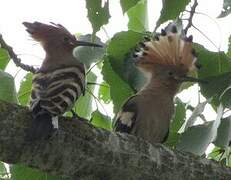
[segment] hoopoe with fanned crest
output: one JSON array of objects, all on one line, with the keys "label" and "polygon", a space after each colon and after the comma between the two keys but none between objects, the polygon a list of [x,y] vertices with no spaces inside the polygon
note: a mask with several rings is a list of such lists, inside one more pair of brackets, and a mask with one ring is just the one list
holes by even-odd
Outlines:
[{"label": "hoopoe with fanned crest", "polygon": [[27,22],[23,23],[26,28],[26,30],[34,40],[40,42],[46,54],[44,61],[38,71],[34,74],[32,84],[32,89],[30,105],[30,110],[32,111],[33,119],[32,126],[29,130],[27,136],[28,140],[44,139],[49,137],[54,127],[57,128],[57,117],[71,110],[79,96],[83,95],[85,88],[85,72],[84,65],[77,59],[73,55],[73,49],[78,46],[86,46],[101,47],[101,45],[88,42],[79,41],[64,27],[62,25],[53,23],[49,24],[45,24],[38,22],[31,23]]},{"label": "hoopoe with fanned crest", "polygon": [[152,38],[146,38],[146,41],[139,43],[139,48],[135,48],[134,57],[135,65],[147,78],[147,83],[137,94],[129,98],[124,104],[121,111],[117,114],[114,126],[114,130],[120,132],[125,132],[142,138],[152,143],[162,143],[168,138],[169,129],[171,118],[174,112],[174,97],[183,81],[187,81],[198,82],[203,81],[196,78],[190,77],[187,75],[189,72],[197,70],[199,66],[196,62],[197,60],[195,51],[192,47],[193,36],[186,37],[183,31],[178,31],[177,27],[174,23],[170,23],[167,27],[158,34]]}]

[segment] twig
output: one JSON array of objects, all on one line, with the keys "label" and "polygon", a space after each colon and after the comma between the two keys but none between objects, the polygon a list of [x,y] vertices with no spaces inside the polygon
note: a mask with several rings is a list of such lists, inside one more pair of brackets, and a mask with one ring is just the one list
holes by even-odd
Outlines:
[{"label": "twig", "polygon": [[222,31],[220,26],[216,20],[217,19],[215,19],[212,17],[202,12],[199,12],[195,11],[195,14],[202,15],[208,18],[213,22],[214,22],[217,27],[217,28],[219,32],[220,38],[218,51],[220,51],[220,49],[222,41]]},{"label": "twig", "polygon": [[187,34],[188,29],[192,26],[193,22],[192,24],[193,17],[195,13],[196,8],[198,4],[197,0],[194,0],[193,6],[191,8],[190,15],[188,19],[188,23],[185,29],[185,34]]},{"label": "twig", "polygon": [[110,38],[110,37],[105,27],[103,26],[102,25],[102,30],[103,30],[107,38],[108,41]]},{"label": "twig", "polygon": [[[193,106],[189,105],[188,104],[187,109],[193,112],[195,108]],[[208,122],[207,121],[203,114],[200,114],[199,116],[204,122]]]},{"label": "twig", "polygon": [[90,73],[93,68],[97,66],[95,65],[97,65],[105,60],[103,59],[102,59],[97,62],[91,67],[90,67],[86,73],[86,75]]},{"label": "twig", "polygon": [[12,48],[13,47],[11,47],[8,45],[7,44],[4,40],[2,36],[2,34],[0,34],[0,45],[1,45],[0,47],[3,48],[8,51],[10,58],[14,61],[15,65],[21,67],[23,70],[28,71],[32,73],[34,73],[38,70],[36,69],[32,66],[27,65],[22,63],[20,58],[18,58],[16,54],[14,52]]},{"label": "twig", "polygon": [[98,106],[97,103],[99,103],[102,108],[108,117],[109,117],[109,116],[104,106],[97,97],[93,94],[89,88],[86,88],[87,92],[91,95],[92,95],[95,100],[98,100],[96,101],[95,102],[98,110]]},{"label": "twig", "polygon": [[204,33],[198,28],[196,26],[192,25],[193,28],[195,29],[205,37],[217,50],[218,48],[218,52],[219,50],[220,52],[219,47],[217,47],[217,45]]},{"label": "twig", "polygon": [[109,86],[105,84],[101,84],[93,82],[87,82],[87,85],[95,85],[102,86],[108,88],[109,88]]}]

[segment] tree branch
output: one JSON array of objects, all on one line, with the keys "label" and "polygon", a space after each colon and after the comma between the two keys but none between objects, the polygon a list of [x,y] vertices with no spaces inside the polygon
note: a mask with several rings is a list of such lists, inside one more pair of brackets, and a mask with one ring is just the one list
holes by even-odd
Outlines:
[{"label": "tree branch", "polygon": [[193,22],[192,22],[194,14],[195,14],[196,6],[197,8],[198,4],[197,0],[194,0],[194,2],[191,8],[191,11],[187,11],[190,13],[188,20],[188,23],[185,29],[185,33],[186,35],[188,30],[193,24]]},{"label": "tree branch", "polygon": [[35,73],[36,71],[36,69],[32,66],[27,65],[22,63],[20,58],[18,58],[16,54],[14,52],[12,48],[12,47],[9,46],[4,40],[2,36],[2,34],[0,34],[0,47],[3,48],[8,51],[10,58],[14,61],[15,65],[21,67],[23,70],[28,71],[32,73]]},{"label": "tree branch", "polygon": [[49,140],[30,143],[24,141],[25,131],[30,125],[31,119],[31,115],[27,108],[1,101],[0,102],[0,160],[11,164],[18,163],[39,169],[54,175],[70,177],[74,179],[115,180],[134,180],[173,179],[201,179],[231,179],[231,169],[220,165],[216,162],[212,161],[187,153],[171,150],[159,144],[152,145],[140,139],[133,136],[111,132],[101,129],[96,128],[84,121],[76,120],[68,118],[60,118],[60,129]]}]

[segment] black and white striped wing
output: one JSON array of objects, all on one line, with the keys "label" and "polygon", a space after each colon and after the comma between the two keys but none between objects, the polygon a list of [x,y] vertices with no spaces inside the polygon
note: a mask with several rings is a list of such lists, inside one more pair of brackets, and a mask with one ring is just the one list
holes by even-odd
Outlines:
[{"label": "black and white striped wing", "polygon": [[32,86],[32,90],[30,107],[33,112],[40,111],[40,109],[43,109],[54,115],[61,115],[67,111],[71,110],[71,109],[80,95],[84,92],[85,88],[85,72],[83,64],[82,66],[73,66],[61,67],[56,69],[49,72],[39,72],[35,74],[33,79]]},{"label": "black and white striped wing", "polygon": [[134,97],[136,96],[131,96],[133,97],[129,98],[123,106],[121,111],[117,114],[115,123],[114,127],[114,131],[121,132],[129,133],[131,132],[137,117],[138,110],[136,102],[134,101]]}]

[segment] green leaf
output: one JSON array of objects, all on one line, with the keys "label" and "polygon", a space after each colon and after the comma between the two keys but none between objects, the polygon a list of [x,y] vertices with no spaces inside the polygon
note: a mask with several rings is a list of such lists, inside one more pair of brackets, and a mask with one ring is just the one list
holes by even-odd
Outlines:
[{"label": "green leaf", "polygon": [[211,132],[212,126],[213,125],[212,123],[208,123],[208,124],[199,125],[190,127],[185,133],[184,132],[180,138],[179,144],[177,145],[177,149],[181,151],[185,151],[193,153],[199,155],[203,155],[208,146],[212,141],[212,133],[214,132]]},{"label": "green leaf", "polygon": [[[75,109],[76,109],[78,115],[87,119],[89,119],[92,111],[92,101],[94,97],[92,96],[91,91],[93,94],[95,87],[96,86],[94,86],[90,85],[92,86],[87,86],[87,88],[85,92],[85,95],[80,97],[77,101],[75,105]],[[90,82],[96,82],[97,78],[97,77],[93,72],[89,72],[89,74],[87,76],[87,81]]]},{"label": "green leaf", "polygon": [[0,174],[3,174],[5,171],[5,167],[3,163],[3,162],[0,161]]},{"label": "green leaf", "polygon": [[9,178],[9,175],[5,166],[3,162],[0,161],[0,179],[3,178],[1,179],[6,179],[4,177],[8,176]]},{"label": "green leaf", "polygon": [[124,13],[137,4],[140,0],[120,0],[120,4],[122,8],[123,12]]},{"label": "green leaf", "polygon": [[101,83],[101,85],[99,89],[98,96],[100,100],[104,100],[102,101],[107,104],[108,103],[111,101],[110,92],[110,88],[109,84],[106,83],[106,82],[102,82],[104,83]]},{"label": "green leaf", "polygon": [[0,48],[0,69],[4,70],[6,67],[10,59],[10,58],[7,51],[4,49]]},{"label": "green leaf", "polygon": [[176,98],[175,103],[175,113],[173,119],[172,118],[171,128],[170,128],[172,132],[178,132],[180,128],[181,128],[185,121],[186,113],[186,104],[182,102],[179,98]]},{"label": "green leaf", "polygon": [[18,103],[17,95],[15,87],[14,78],[9,74],[1,70],[0,71],[0,83],[1,81],[0,90],[0,99],[8,102],[14,103]]},{"label": "green leaf", "polygon": [[[111,40],[108,45],[107,49],[107,53],[110,57],[114,58],[113,64],[114,69],[118,71],[121,66],[122,64],[123,66],[123,59],[129,54],[130,54],[133,49],[137,44],[139,42],[143,39],[143,34],[139,33],[130,30],[128,31],[123,31],[116,34],[111,38]],[[117,62],[114,62],[115,61]]]},{"label": "green leaf", "polygon": [[93,35],[95,35],[97,31],[99,31],[102,25],[107,24],[110,17],[109,10],[109,1],[106,1],[103,7],[101,7],[102,3],[102,0],[86,0],[86,7],[88,11],[88,18],[91,23],[93,30]]},{"label": "green leaf", "polygon": [[[105,52],[105,48],[90,47],[84,46],[80,46],[76,48],[75,48],[73,52],[74,56],[84,64],[87,69],[89,69],[89,68],[93,62],[97,62],[97,61],[102,59]],[[78,40],[82,41],[91,42],[92,40],[92,36],[89,34],[85,35],[79,36]],[[94,41],[94,43],[95,43],[99,44],[103,46],[106,45],[99,39],[101,38],[96,37]]]},{"label": "green leaf", "polygon": [[10,168],[11,176],[11,180],[43,180],[62,180],[66,179],[67,180],[67,178],[65,178],[54,176],[49,175],[46,173],[44,173],[35,169],[29,168],[25,166],[19,165],[12,165]]},{"label": "green leaf", "polygon": [[[201,91],[203,95],[207,98],[211,98],[212,96],[212,105],[216,107],[221,103],[226,107],[229,108],[231,107],[231,89],[229,88],[231,85],[231,72],[223,74],[217,76],[213,76],[206,78],[206,80],[208,83],[201,84]],[[228,88],[230,89],[227,89]]]},{"label": "green leaf", "polygon": [[209,51],[205,48],[202,46],[198,44],[197,43],[194,47],[196,50],[198,57],[198,61],[202,66],[202,67],[198,72],[198,77],[200,78],[204,78],[209,76],[213,76],[220,75],[227,72],[231,72],[231,58],[230,58],[223,52],[213,52]]},{"label": "green leaf", "polygon": [[138,90],[139,89],[144,85],[145,79],[143,75],[134,65],[134,60],[131,56],[131,51],[133,50],[137,43],[143,39],[143,34],[132,31],[127,31],[125,32],[121,32],[114,35],[114,36],[109,43],[107,49],[107,59],[109,59],[111,65],[114,71],[126,82],[134,89]]},{"label": "green leaf", "polygon": [[130,30],[132,30],[137,32],[141,32],[148,31],[148,22],[147,5],[147,0],[142,0],[130,9],[127,11],[128,19],[129,17],[128,28]]},{"label": "green leaf", "polygon": [[166,142],[164,144],[169,147],[174,148],[175,148],[179,141],[180,135],[179,133],[173,132],[170,131]]},{"label": "green leaf", "polygon": [[18,98],[21,105],[27,105],[29,101],[31,92],[32,84],[32,80],[33,74],[29,73],[25,75],[25,76],[22,80],[20,84],[20,88],[18,94]]},{"label": "green leaf", "polygon": [[107,116],[103,114],[97,110],[92,113],[91,123],[95,126],[101,128],[103,128],[108,130],[112,130],[111,124],[111,120],[110,117]]},{"label": "green leaf", "polygon": [[108,59],[105,57],[103,66],[102,70],[103,78],[110,86],[110,94],[114,104],[114,112],[117,113],[120,109],[125,100],[129,97],[134,94],[134,92],[128,84],[118,76],[118,74],[113,70],[111,65]]},{"label": "green leaf", "polygon": [[211,122],[211,121],[201,125],[193,126],[187,129],[187,131],[182,134],[180,138],[179,143],[177,146],[177,149],[181,151],[185,151],[193,153],[199,155],[203,155],[205,152],[209,144],[214,141],[214,140],[217,135],[217,131],[220,124],[222,115],[223,113],[223,109],[222,105],[220,105],[217,111],[217,116],[216,120]]},{"label": "green leaf", "polygon": [[208,100],[198,104],[193,111],[190,117],[189,117],[185,126],[185,130],[189,127],[193,126],[195,122],[196,121],[198,116],[203,112],[205,107],[208,103],[210,100],[209,98]]},{"label": "green leaf", "polygon": [[163,23],[167,21],[168,20],[174,20],[179,16],[181,12],[185,10],[185,8],[190,1],[191,0],[162,0],[163,8],[162,6],[161,14],[158,20],[156,25],[156,29]]},{"label": "green leaf", "polygon": [[227,56],[229,56],[231,59],[231,36],[230,34],[229,39],[228,49]]},{"label": "green leaf", "polygon": [[214,142],[215,145],[224,149],[228,147],[231,140],[231,117],[227,117],[227,118],[221,120],[221,123],[218,129],[216,140]]},{"label": "green leaf", "polygon": [[218,18],[222,18],[228,16],[231,12],[231,0],[224,0],[223,3],[223,8],[219,16],[218,17]]},{"label": "green leaf", "polygon": [[215,147],[209,155],[208,154],[208,159],[212,159],[218,161],[219,161],[225,158],[224,153],[226,151],[218,147]]},{"label": "green leaf", "polygon": [[198,77],[207,81],[207,83],[201,83],[200,85],[202,93],[206,98],[208,98],[212,97],[212,105],[216,107],[217,106],[222,102],[225,107],[230,107],[231,92],[229,91],[226,92],[220,102],[220,97],[221,95],[225,90],[227,88],[231,85],[230,76],[231,78],[231,58],[230,58],[223,52],[218,53],[209,51],[202,46],[197,44],[195,47],[196,50],[198,55],[198,61],[202,66],[202,67],[198,72]]},{"label": "green leaf", "polygon": [[175,147],[178,141],[180,136],[178,132],[184,123],[185,121],[186,111],[186,107],[185,109],[186,104],[185,104],[178,98],[176,98],[175,103],[175,111],[173,119],[172,117],[172,122],[171,122],[169,135],[167,140],[166,144],[171,147]]}]

